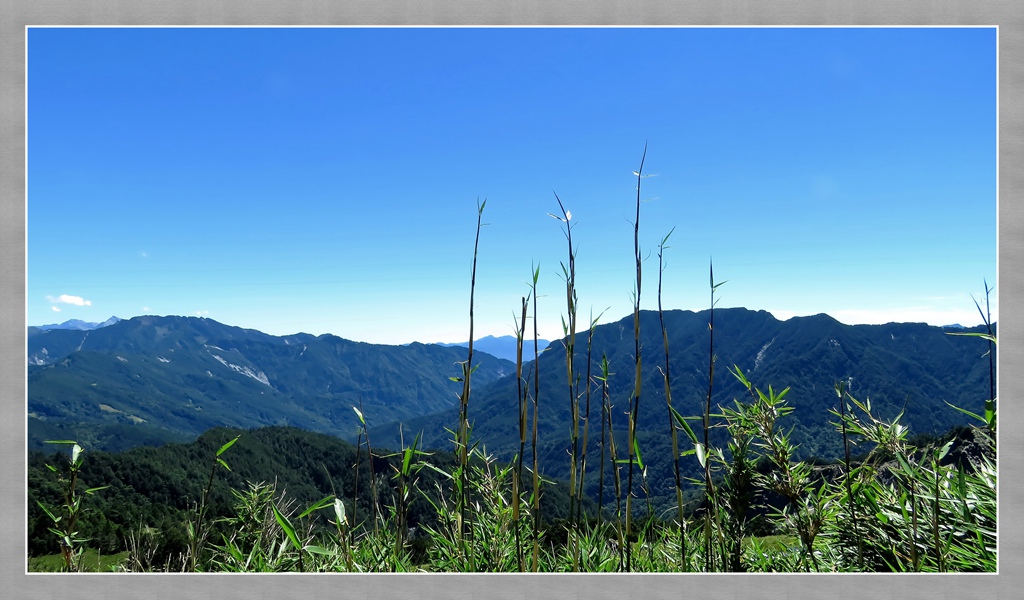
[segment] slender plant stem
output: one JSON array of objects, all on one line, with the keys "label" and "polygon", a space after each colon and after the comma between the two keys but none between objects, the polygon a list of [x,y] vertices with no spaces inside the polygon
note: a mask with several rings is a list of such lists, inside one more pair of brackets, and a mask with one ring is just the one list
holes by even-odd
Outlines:
[{"label": "slender plant stem", "polygon": [[606,412],[608,428],[609,449],[613,472],[613,479],[616,502],[616,523],[615,527],[617,535],[619,561],[618,570],[623,571],[625,564],[625,540],[623,529],[622,497],[620,463],[615,440],[608,384],[609,372],[609,364],[606,355],[602,355],[602,396],[604,400],[604,404],[608,407]]},{"label": "slender plant stem", "polygon": [[707,510],[705,514],[705,570],[710,573],[714,567],[714,560],[711,541],[712,537],[712,515],[717,515],[717,505],[715,491],[712,478],[709,438],[711,411],[714,377],[714,369],[717,357],[714,352],[714,319],[715,291],[724,282],[715,284],[712,261],[709,265],[711,304],[709,312],[709,355],[708,386],[705,405],[703,413],[703,437],[705,457],[704,466],[705,493],[707,504]]},{"label": "slender plant stem", "polygon": [[939,527],[939,522],[940,508],[939,504],[940,490],[940,460],[933,455],[933,459],[932,463],[934,475],[934,493],[933,516],[933,542],[935,549],[937,560],[937,570],[940,572],[945,572],[944,553],[940,538]]},{"label": "slender plant stem", "polygon": [[[363,432],[368,454],[368,463],[370,478],[371,502],[372,502],[371,515],[375,535],[379,534],[379,512],[378,491],[376,483],[376,475],[374,469],[374,464],[371,444],[369,438],[368,429],[365,422],[363,422]],[[360,397],[360,414],[364,416],[362,397]]]},{"label": "slender plant stem", "polygon": [[348,537],[350,546],[354,546],[355,542],[355,530],[358,523],[358,502],[359,480],[359,474],[361,459],[362,436],[364,429],[361,427],[357,437],[357,443],[355,447],[356,452],[354,470],[354,479],[352,505],[352,527],[350,527]]},{"label": "slender plant stem", "polygon": [[636,445],[636,429],[641,393],[641,368],[642,362],[640,336],[640,304],[642,285],[642,259],[639,242],[639,232],[642,170],[646,155],[647,146],[646,143],[639,168],[635,173],[637,180],[636,216],[634,222],[634,251],[636,275],[634,301],[635,378],[635,382],[629,419],[627,456],[629,460],[628,466],[626,508],[626,534],[627,538],[626,553],[626,568],[627,572],[631,570],[632,547],[631,535],[632,523],[632,500],[634,453]]},{"label": "slender plant stem", "polygon": [[566,210],[559,197],[555,194],[562,216],[550,215],[565,224],[565,234],[568,244],[568,262],[562,264],[566,288],[567,317],[563,321],[563,332],[566,337],[565,347],[567,388],[571,421],[570,440],[571,438],[569,493],[569,537],[570,547],[574,548],[573,571],[579,570],[576,550],[578,543],[578,528],[576,527],[578,518],[576,498],[579,432],[579,402],[577,378],[574,368],[576,325],[577,321],[575,279],[575,253],[573,247],[571,232],[572,230],[571,213]]},{"label": "slender plant stem", "polygon": [[529,300],[529,296],[523,296],[521,306],[521,318],[516,330],[517,343],[516,360],[517,395],[519,414],[518,420],[520,440],[519,452],[516,458],[516,466],[513,481],[513,523],[515,535],[517,558],[520,572],[525,572],[525,561],[522,547],[520,519],[521,490],[523,462],[523,455],[525,450],[527,423],[527,399],[524,389],[522,376],[523,356],[523,340]]},{"label": "slender plant stem", "polygon": [[840,409],[840,422],[844,448],[845,475],[844,479],[847,493],[848,504],[854,529],[854,534],[857,539],[858,549],[858,568],[863,571],[863,541],[859,532],[855,498],[853,497],[850,447],[848,437],[845,406],[846,402],[846,382],[838,382],[836,386],[836,392],[839,397]]},{"label": "slender plant stem", "polygon": [[466,526],[470,501],[469,480],[469,439],[468,410],[471,388],[471,375],[473,371],[474,331],[474,305],[476,272],[480,233],[482,226],[482,214],[486,204],[485,199],[481,204],[478,200],[478,213],[471,274],[471,286],[469,308],[469,319],[470,323],[467,360],[463,365],[463,391],[460,397],[460,418],[458,440],[458,449],[460,456],[460,474],[461,482],[458,506],[460,515],[459,528],[459,538],[464,557],[468,555],[471,570],[475,570],[475,553],[467,551],[467,534],[472,537],[472,528]]},{"label": "slender plant stem", "polygon": [[541,486],[539,473],[538,444],[539,387],[539,352],[537,310],[538,299],[536,288],[539,279],[540,265],[534,266],[531,290],[531,294],[534,300],[533,305],[533,341],[534,349],[533,374],[534,378],[533,399],[532,443],[533,475],[533,547],[531,572],[538,572],[539,568],[540,514],[540,504]]},{"label": "slender plant stem", "polygon": [[663,339],[665,362],[663,372],[669,426],[670,430],[674,477],[677,505],[677,517],[679,529],[680,557],[680,563],[686,570],[686,553],[685,520],[683,508],[683,500],[679,461],[679,455],[677,431],[673,414],[671,389],[669,342],[662,303],[662,282],[664,270],[663,254],[666,247],[665,244],[675,228],[664,237],[659,247],[658,310]]},{"label": "slender plant stem", "polygon": [[577,497],[579,505],[577,509],[577,514],[582,514],[582,503],[584,495],[584,488],[589,440],[589,422],[592,384],[591,372],[593,339],[594,329],[600,316],[595,320],[591,313],[591,323],[587,341],[587,355],[586,380],[587,384],[585,392],[585,407],[583,420],[584,424],[580,474],[579,481],[579,490]]}]

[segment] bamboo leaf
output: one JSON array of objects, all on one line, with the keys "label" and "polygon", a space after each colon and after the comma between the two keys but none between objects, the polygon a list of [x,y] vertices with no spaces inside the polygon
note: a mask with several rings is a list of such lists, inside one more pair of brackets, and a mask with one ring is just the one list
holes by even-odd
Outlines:
[{"label": "bamboo leaf", "polygon": [[674,231],[676,227],[672,227],[672,228],[664,237],[661,242],[660,246],[664,248],[665,248],[665,244]]},{"label": "bamboo leaf", "polygon": [[36,502],[39,507],[44,511],[51,520],[55,523],[60,522],[61,518],[54,515],[47,507],[37,500]]},{"label": "bamboo leaf", "polygon": [[686,419],[679,414],[674,407],[669,407],[674,418],[680,426],[687,434],[693,443],[697,444],[697,436],[686,421]]},{"label": "bamboo leaf", "polygon": [[998,343],[996,336],[990,335],[986,333],[966,332],[947,332],[946,331],[947,335],[959,336],[978,337],[986,340],[996,344]]},{"label": "bamboo leaf", "polygon": [[906,473],[913,475],[915,471],[911,467],[906,458],[902,453],[897,453],[896,457],[898,461]]},{"label": "bamboo leaf", "polygon": [[639,469],[643,470],[644,468],[642,457],[638,441],[638,439],[634,436],[633,443],[633,447]]},{"label": "bamboo leaf", "polygon": [[279,510],[275,504],[271,504],[271,505],[275,518],[296,550],[301,550],[302,547],[299,541],[294,528],[289,521]]},{"label": "bamboo leaf", "polygon": [[233,445],[236,443],[240,436],[236,436],[236,437],[225,444],[217,451],[216,456],[218,457],[220,456]]},{"label": "bamboo leaf", "polygon": [[327,507],[331,505],[334,500],[334,496],[328,496],[307,508],[304,512],[300,514],[298,518],[303,518],[312,513],[316,511]]},{"label": "bamboo leaf", "polygon": [[327,556],[337,556],[337,551],[324,548],[320,546],[312,545],[306,545],[303,549],[309,553]]},{"label": "bamboo leaf", "polygon": [[402,474],[406,476],[409,474],[409,470],[411,461],[413,454],[414,449],[411,447],[404,450],[403,455]]},{"label": "bamboo leaf", "polygon": [[941,461],[947,455],[951,448],[955,440],[950,440],[946,444],[936,451],[935,457],[937,461]]},{"label": "bamboo leaf", "polygon": [[426,463],[422,463],[425,467],[449,479],[453,479],[453,475],[433,465],[429,462],[424,462]]},{"label": "bamboo leaf", "polygon": [[705,450],[703,445],[699,443],[695,443],[695,451],[699,462],[702,468],[706,468],[706,461]]},{"label": "bamboo leaf", "polygon": [[733,367],[729,370],[743,385],[746,389],[750,389],[751,385],[745,375],[742,371],[737,365],[733,365]]},{"label": "bamboo leaf", "polygon": [[982,422],[988,423],[988,420],[986,418],[965,409],[956,406],[944,400],[945,403],[952,408],[958,411]]},{"label": "bamboo leaf", "polygon": [[240,562],[244,562],[244,557],[242,553],[235,543],[227,539],[222,533],[222,537],[225,542],[223,549],[227,551],[236,561]]}]

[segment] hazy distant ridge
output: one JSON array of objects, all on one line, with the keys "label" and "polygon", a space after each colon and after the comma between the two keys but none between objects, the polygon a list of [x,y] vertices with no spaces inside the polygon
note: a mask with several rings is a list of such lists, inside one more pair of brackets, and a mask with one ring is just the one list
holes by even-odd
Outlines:
[{"label": "hazy distant ridge", "polygon": [[101,323],[87,322],[76,319],[72,319],[59,324],[53,324],[30,327],[30,329],[36,329],[45,331],[58,329],[63,330],[92,330],[108,326],[123,320],[115,316],[113,316]]},{"label": "hazy distant ridge", "polygon": [[[478,350],[506,360],[515,361],[517,357],[517,340],[515,336],[508,335],[499,337],[487,336],[474,341],[474,351]],[[523,361],[527,362],[533,359],[533,353],[534,343],[532,338],[523,340]],[[440,343],[436,344],[446,347],[468,347],[468,341],[459,343]],[[550,342],[546,340],[538,339],[538,350],[543,352]]]}]

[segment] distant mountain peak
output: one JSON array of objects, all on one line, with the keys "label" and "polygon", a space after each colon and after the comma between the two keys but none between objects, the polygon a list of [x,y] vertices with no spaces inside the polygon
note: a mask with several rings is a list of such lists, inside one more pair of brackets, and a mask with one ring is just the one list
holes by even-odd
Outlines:
[{"label": "distant mountain peak", "polygon": [[[491,355],[500,358],[512,361],[516,360],[517,337],[511,335],[499,336],[488,335],[474,340],[474,349]],[[524,339],[524,360],[533,360],[533,338]],[[437,345],[448,347],[468,347],[468,341],[458,343],[437,343]],[[549,344],[549,340],[538,339],[539,349],[543,351]]]},{"label": "distant mountain peak", "polygon": [[53,330],[57,329],[64,330],[79,330],[84,331],[98,329],[112,325],[122,320],[115,316],[113,316],[101,323],[88,322],[77,319],[72,319],[59,324],[54,324],[38,326],[37,328],[41,330]]}]

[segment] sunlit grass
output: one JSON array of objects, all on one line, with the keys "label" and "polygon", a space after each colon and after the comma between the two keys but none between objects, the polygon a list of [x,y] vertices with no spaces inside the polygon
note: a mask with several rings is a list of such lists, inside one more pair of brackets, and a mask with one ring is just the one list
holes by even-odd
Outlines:
[{"label": "sunlit grass", "polygon": [[[79,572],[94,572],[98,573],[116,571],[129,560],[129,554],[127,550],[114,554],[103,554],[94,549],[86,548],[79,557]],[[29,557],[28,562],[28,572],[60,572],[65,570],[65,564],[61,553],[36,557]]]}]

